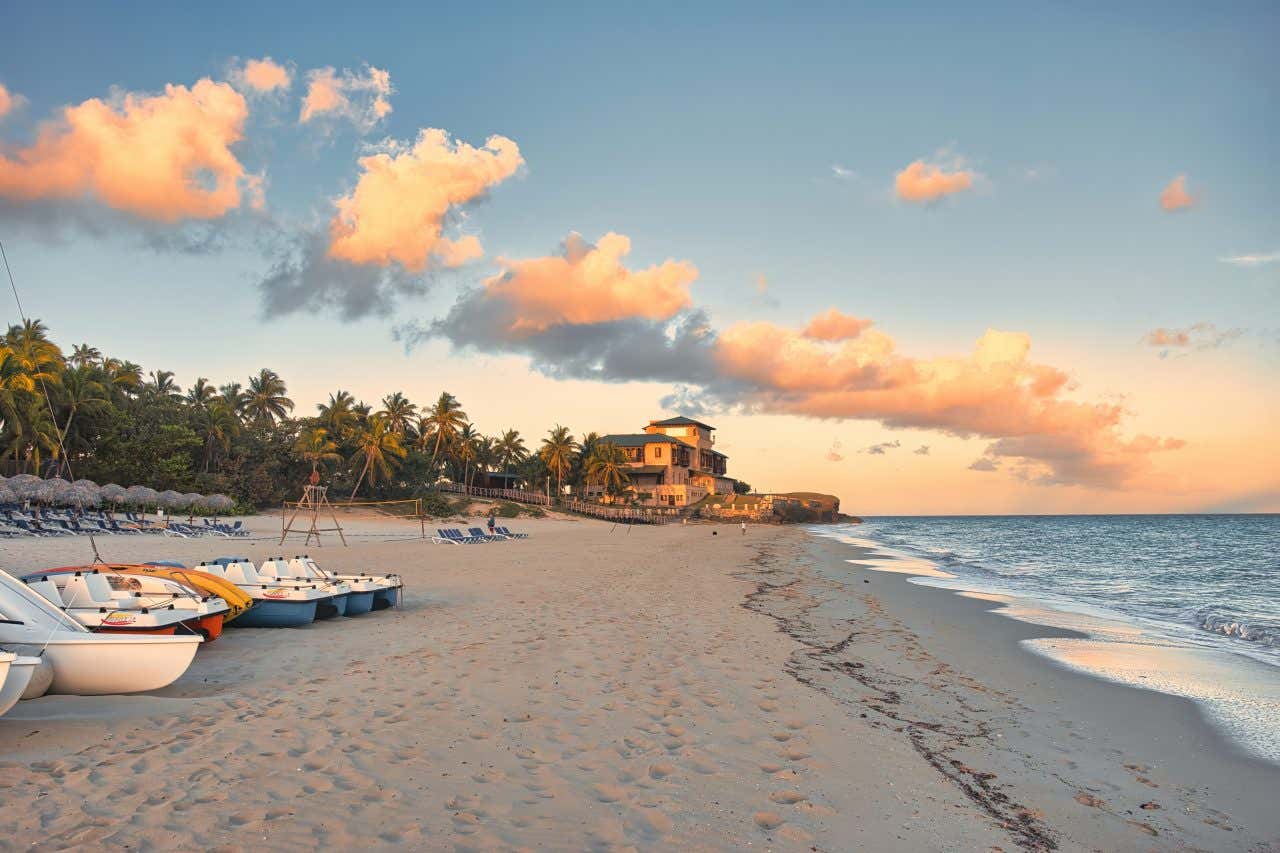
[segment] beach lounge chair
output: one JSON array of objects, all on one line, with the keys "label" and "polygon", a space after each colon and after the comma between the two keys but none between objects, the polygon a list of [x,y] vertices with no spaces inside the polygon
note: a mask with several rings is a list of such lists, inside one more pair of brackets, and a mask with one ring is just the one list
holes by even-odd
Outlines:
[{"label": "beach lounge chair", "polygon": [[477,544],[489,542],[488,538],[482,537],[468,536],[456,528],[448,528],[443,530],[444,535],[463,544]]},{"label": "beach lounge chair", "polygon": [[432,544],[445,544],[460,545],[464,543],[447,535],[443,529],[437,529],[437,534],[431,537]]},{"label": "beach lounge chair", "polygon": [[485,541],[494,541],[505,540],[506,537],[496,532],[492,535],[485,533],[483,529],[478,527],[471,527],[468,531],[469,535],[473,537],[479,537],[485,539]]},{"label": "beach lounge chair", "polygon": [[499,526],[495,528],[497,532],[509,538],[516,539],[525,539],[529,538],[529,534],[525,533],[516,533],[503,526]]}]

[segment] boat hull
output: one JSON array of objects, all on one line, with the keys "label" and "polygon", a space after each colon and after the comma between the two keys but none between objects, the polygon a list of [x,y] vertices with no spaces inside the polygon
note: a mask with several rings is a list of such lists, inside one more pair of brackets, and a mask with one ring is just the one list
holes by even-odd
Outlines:
[{"label": "boat hull", "polygon": [[183,626],[202,635],[206,642],[211,642],[221,636],[225,623],[226,613],[218,613],[184,621]]},{"label": "boat hull", "polygon": [[317,600],[304,601],[259,600],[252,608],[238,616],[232,624],[236,627],[297,627],[309,624],[316,620]]},{"label": "boat hull", "polygon": [[402,588],[397,586],[390,586],[374,593],[373,610],[379,610],[393,608],[399,605],[401,600],[401,592]]},{"label": "boat hull", "polygon": [[152,627],[122,626],[113,626],[105,625],[91,626],[90,630],[95,633],[108,634],[148,635],[159,636],[174,636],[179,623],[174,623],[169,625]]},{"label": "boat hull", "polygon": [[345,593],[332,596],[326,600],[317,601],[316,616],[316,620],[333,618],[345,615],[347,611],[348,601],[348,594]]},{"label": "boat hull", "polygon": [[[81,635],[59,632],[59,636],[51,637],[44,647],[44,656],[52,666],[52,679],[47,692],[51,694],[100,695],[133,693],[159,689],[172,683],[187,670],[201,642],[199,636],[119,636],[107,634]],[[18,647],[21,653],[37,654],[41,646],[23,644]]]},{"label": "boat hull", "polygon": [[369,591],[365,592],[353,592],[347,598],[347,606],[345,615],[350,616],[362,615],[372,610],[376,593],[375,591]]},{"label": "boat hull", "polygon": [[40,662],[38,658],[20,656],[14,661],[10,663],[7,674],[0,678],[0,716],[9,710],[21,699],[28,688]]}]

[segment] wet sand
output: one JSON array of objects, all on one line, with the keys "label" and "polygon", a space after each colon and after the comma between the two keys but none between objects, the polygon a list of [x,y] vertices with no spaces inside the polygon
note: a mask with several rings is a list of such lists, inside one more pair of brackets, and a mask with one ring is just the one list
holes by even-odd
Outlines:
[{"label": "wet sand", "polygon": [[[848,553],[797,529],[694,526],[630,529],[595,522],[517,521],[532,539],[479,546],[430,545],[399,522],[351,522],[352,548],[306,549],[335,570],[401,571],[408,587],[403,609],[287,630],[233,629],[203,650],[182,680],[155,695],[109,698],[53,697],[22,703],[0,722],[0,847],[91,845],[134,849],[313,848],[319,844],[427,849],[785,849],[790,850],[1257,849],[1280,833],[1263,800],[1280,778],[1272,768],[1231,753],[1186,701],[1112,685],[1061,668],[1018,647],[1015,639],[1047,631],[985,612],[992,605],[908,584],[902,577],[866,572],[851,584],[828,577]],[[238,551],[256,559],[305,549],[262,541],[232,543],[112,538],[98,542],[106,559],[197,559]],[[11,572],[87,560],[85,542],[0,542],[0,558]]]}]

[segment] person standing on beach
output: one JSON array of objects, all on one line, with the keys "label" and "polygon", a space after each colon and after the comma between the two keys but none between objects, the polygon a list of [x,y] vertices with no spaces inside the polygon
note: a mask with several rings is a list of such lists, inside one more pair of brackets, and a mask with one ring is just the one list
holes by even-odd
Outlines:
[{"label": "person standing on beach", "polygon": [[490,512],[488,519],[488,530],[490,535],[494,535],[496,522],[494,513]]},{"label": "person standing on beach", "polygon": [[742,535],[746,536],[745,535],[747,528],[746,522],[744,519],[741,523],[741,529]]}]

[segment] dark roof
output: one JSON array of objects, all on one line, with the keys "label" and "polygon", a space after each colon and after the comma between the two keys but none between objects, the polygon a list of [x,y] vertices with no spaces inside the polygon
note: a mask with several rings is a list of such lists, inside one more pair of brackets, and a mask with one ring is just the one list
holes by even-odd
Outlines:
[{"label": "dark roof", "polygon": [[698,426],[708,430],[714,430],[715,428],[705,423],[682,416],[678,416],[662,420],[651,421],[649,426]]},{"label": "dark roof", "polygon": [[612,443],[619,447],[636,447],[654,443],[681,444],[678,440],[661,434],[649,434],[621,434],[600,436],[599,443]]}]

